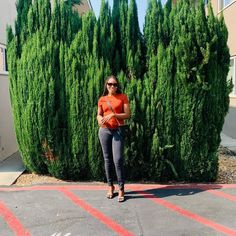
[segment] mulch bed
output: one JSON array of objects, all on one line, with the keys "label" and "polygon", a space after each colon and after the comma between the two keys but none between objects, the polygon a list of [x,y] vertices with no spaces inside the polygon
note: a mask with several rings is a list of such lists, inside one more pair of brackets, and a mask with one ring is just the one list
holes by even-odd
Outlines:
[{"label": "mulch bed", "polygon": [[[218,175],[217,179],[215,183],[228,184],[236,183],[236,153],[233,152],[226,148],[221,146],[219,149],[219,168]],[[14,185],[21,186],[36,184],[55,183],[59,184],[64,183],[68,183],[68,181],[64,181],[50,176],[40,175],[33,173],[24,173],[15,181]]]}]

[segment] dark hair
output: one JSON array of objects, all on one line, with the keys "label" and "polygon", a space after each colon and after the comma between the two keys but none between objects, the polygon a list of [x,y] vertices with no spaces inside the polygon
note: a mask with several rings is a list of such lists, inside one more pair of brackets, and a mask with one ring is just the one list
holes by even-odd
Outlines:
[{"label": "dark hair", "polygon": [[117,86],[118,84],[116,92],[117,94],[121,94],[122,93],[119,83],[117,79],[114,75],[109,75],[111,76],[108,76],[106,80],[105,79],[103,94],[101,95],[105,96],[109,93],[107,87],[107,83],[110,78],[112,78],[116,80],[117,82]]}]

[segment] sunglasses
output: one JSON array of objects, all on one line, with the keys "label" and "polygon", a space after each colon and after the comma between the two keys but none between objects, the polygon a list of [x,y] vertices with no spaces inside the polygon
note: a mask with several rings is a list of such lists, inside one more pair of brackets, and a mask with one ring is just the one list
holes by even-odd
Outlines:
[{"label": "sunglasses", "polygon": [[118,84],[116,83],[107,83],[108,86],[111,86],[118,87]]}]

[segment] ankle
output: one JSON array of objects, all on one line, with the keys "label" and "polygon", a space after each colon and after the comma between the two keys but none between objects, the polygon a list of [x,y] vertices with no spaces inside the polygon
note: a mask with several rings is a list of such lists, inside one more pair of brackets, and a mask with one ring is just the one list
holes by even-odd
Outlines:
[{"label": "ankle", "polygon": [[109,190],[112,191],[114,191],[115,187],[112,185],[113,186],[109,186]]},{"label": "ankle", "polygon": [[123,189],[119,189],[119,195],[122,196],[124,195],[124,187]]}]

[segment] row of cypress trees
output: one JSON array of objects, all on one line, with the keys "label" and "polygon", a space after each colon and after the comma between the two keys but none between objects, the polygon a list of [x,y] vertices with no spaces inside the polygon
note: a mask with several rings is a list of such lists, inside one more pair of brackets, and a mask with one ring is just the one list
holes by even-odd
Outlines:
[{"label": "row of cypress trees", "polygon": [[8,54],[11,98],[17,139],[23,160],[28,170],[39,173],[47,173],[63,179],[88,179],[101,180],[104,176],[102,155],[97,135],[98,127],[96,119],[97,101],[102,91],[104,80],[109,74],[116,74],[130,100],[132,116],[129,122],[132,131],[126,141],[125,156],[126,174],[128,179],[142,179],[163,180],[172,179],[196,181],[205,181],[216,180],[218,165],[217,149],[220,143],[220,135],[229,104],[229,93],[232,86],[226,81],[229,64],[229,53],[227,45],[227,31],[223,19],[215,17],[209,4],[207,17],[204,4],[201,0],[197,6],[190,0],[179,0],[176,6],[169,0],[164,7],[156,0],[149,0],[145,19],[144,32],[140,32],[138,20],[137,8],[135,0],[115,0],[111,11],[107,1],[103,0],[98,20],[91,11],[82,17],[73,11],[73,0],[63,1],[55,0],[52,5],[49,0],[17,0],[17,17],[14,34],[12,28],[8,28]]}]

